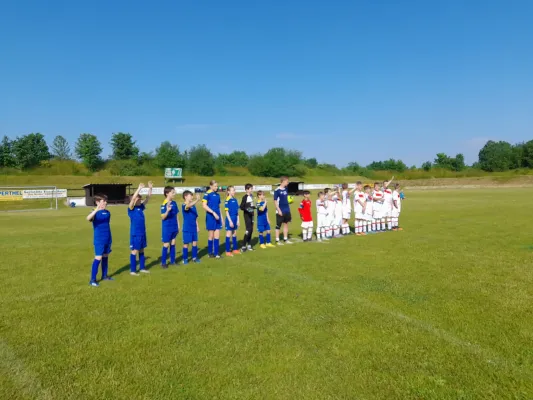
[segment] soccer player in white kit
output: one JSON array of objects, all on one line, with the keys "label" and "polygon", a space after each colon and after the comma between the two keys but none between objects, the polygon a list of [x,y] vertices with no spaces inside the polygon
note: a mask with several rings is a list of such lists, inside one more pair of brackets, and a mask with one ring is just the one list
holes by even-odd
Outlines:
[{"label": "soccer player in white kit", "polygon": [[395,189],[393,192],[393,206],[391,215],[392,217],[392,224],[393,228],[391,228],[395,231],[399,231],[403,230],[403,229],[399,227],[399,218],[401,211],[401,197],[400,193],[401,187],[399,183],[398,183],[396,184],[395,185]]},{"label": "soccer player in white kit", "polygon": [[332,200],[332,197],[333,193],[330,188],[325,188],[324,193],[326,205],[327,213],[328,211],[326,222],[325,234],[327,238],[332,238],[333,236],[333,230],[334,208],[334,204]]},{"label": "soccer player in white kit", "polygon": [[366,232],[371,233],[375,233],[376,227],[375,221],[373,217],[373,199],[371,193],[371,188],[369,185],[365,185],[364,187],[366,203],[365,213],[366,221]]},{"label": "soccer player in white kit", "polygon": [[323,192],[319,192],[317,201],[316,199],[317,219],[317,229],[316,233],[318,241],[327,240],[326,233],[327,216],[328,214],[327,205],[327,201]]},{"label": "soccer player in white kit", "polygon": [[388,182],[383,182],[383,194],[382,217],[382,223],[384,218],[386,222],[386,227],[388,230],[392,230],[392,219],[393,197],[392,190],[388,188],[390,181]]},{"label": "soccer player in white kit", "polygon": [[336,192],[333,194],[332,199],[334,203],[334,215],[332,224],[334,232],[334,237],[338,237],[342,236],[341,231],[343,212],[343,207],[340,190],[340,187],[338,187]]},{"label": "soccer player in white kit", "polygon": [[355,222],[355,229],[356,235],[360,236],[367,234],[363,232],[363,224],[366,220],[365,212],[366,204],[365,194],[364,196],[362,181],[361,183],[360,181],[356,183],[356,189],[354,195],[354,200]]},{"label": "soccer player in white kit", "polygon": [[351,217],[351,203],[350,201],[351,195],[356,189],[348,190],[348,184],[343,182],[342,187],[342,192],[341,196],[342,202],[342,232],[344,235],[352,233],[350,231],[349,221]]}]

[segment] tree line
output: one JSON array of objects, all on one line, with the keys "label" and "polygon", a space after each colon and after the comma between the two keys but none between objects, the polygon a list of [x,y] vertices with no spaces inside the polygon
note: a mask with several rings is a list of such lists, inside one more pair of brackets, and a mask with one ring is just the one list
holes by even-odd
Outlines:
[{"label": "tree line", "polygon": [[443,153],[438,153],[433,161],[424,162],[420,167],[414,166],[409,167],[401,160],[392,159],[381,161],[375,161],[363,167],[354,161],[342,169],[333,164],[319,163],[316,158],[304,158],[300,151],[281,148],[273,148],[262,154],[249,155],[243,151],[215,154],[205,145],[201,144],[184,151],[179,146],[168,141],[164,141],[152,152],[141,152],[131,133],[118,132],[111,135],[111,156],[105,160],[102,155],[103,147],[97,136],[89,133],[82,133],[76,141],[72,151],[68,141],[62,136],[56,136],[49,147],[42,133],[32,133],[12,139],[4,135],[0,145],[0,168],[26,170],[41,166],[53,160],[67,161],[74,160],[81,162],[91,173],[107,167],[115,175],[133,176],[138,175],[149,175],[156,169],[160,171],[167,167],[182,168],[188,174],[207,176],[237,173],[239,169],[247,169],[250,174],[263,177],[294,176],[303,176],[314,172],[335,175],[341,174],[370,176],[372,171],[388,171],[403,172],[409,170],[424,170],[441,169],[458,172],[470,168],[491,172],[498,172],[523,168],[533,168],[533,140],[513,145],[503,141],[488,141],[480,151],[478,161],[470,166],[466,165],[463,154],[451,157]]}]

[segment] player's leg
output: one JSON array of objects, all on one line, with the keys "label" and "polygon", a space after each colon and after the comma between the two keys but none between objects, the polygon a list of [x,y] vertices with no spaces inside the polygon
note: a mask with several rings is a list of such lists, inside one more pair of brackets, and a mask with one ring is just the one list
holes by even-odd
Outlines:
[{"label": "player's leg", "polygon": [[189,248],[190,242],[191,244],[192,238],[190,232],[182,232],[182,239],[183,243],[182,250],[182,261],[184,265],[188,264]]},{"label": "player's leg", "polygon": [[219,249],[220,251],[220,227],[217,226],[217,229],[214,231],[213,238],[214,257],[218,259],[219,257],[220,259]]},{"label": "player's leg", "polygon": [[150,273],[150,271],[146,269],[146,264],[145,253],[146,243],[139,251],[139,271],[142,273]]},{"label": "player's leg", "polygon": [[91,271],[90,285],[96,287],[100,286],[97,282],[97,276],[99,267],[102,260],[103,250],[103,245],[95,245],[95,256],[93,260]]},{"label": "player's leg", "polygon": [[[130,275],[134,276],[138,276],[137,269],[137,254],[139,253],[134,243],[131,247],[130,258]],[[134,239],[136,238],[131,238]]]},{"label": "player's leg", "polygon": [[238,248],[237,232],[236,229],[233,233],[233,238],[232,236],[233,242],[233,254],[240,254],[240,252]]},{"label": "player's leg", "polygon": [[253,221],[253,217],[247,214],[246,213],[245,221],[245,225],[247,233],[248,234],[246,243],[247,247],[248,250],[252,250],[252,240],[254,224]]},{"label": "player's leg", "polygon": [[102,269],[101,280],[114,280],[108,275],[109,263],[109,254],[111,251],[110,245],[108,245],[103,255],[102,256]]},{"label": "player's leg", "polygon": [[169,248],[169,253],[170,263],[171,265],[175,265],[176,263],[176,240],[177,232],[174,232],[172,235]]},{"label": "player's leg", "polygon": [[197,235],[195,238],[193,234],[193,239],[197,239],[192,241],[192,255],[191,255],[193,263],[200,263],[200,259],[198,257],[198,250]]},{"label": "player's leg", "polygon": [[271,231],[269,223],[265,228],[264,233],[265,231],[266,236],[265,238],[266,242],[266,246],[269,247],[275,247],[271,242]]},{"label": "player's leg", "polygon": [[170,246],[170,243],[172,239],[171,236],[171,232],[163,231],[162,240],[163,244],[161,256],[161,264],[162,268],[166,268],[168,267],[167,263],[167,259]]},{"label": "player's leg", "polygon": [[226,256],[230,257],[232,256],[231,251],[231,239],[233,231],[229,224],[230,220],[226,219],[226,227],[225,242],[225,246]]}]

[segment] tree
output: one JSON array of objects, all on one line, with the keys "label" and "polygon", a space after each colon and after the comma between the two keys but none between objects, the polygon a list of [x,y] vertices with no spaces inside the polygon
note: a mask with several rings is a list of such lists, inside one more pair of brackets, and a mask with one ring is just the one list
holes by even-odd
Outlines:
[{"label": "tree", "polygon": [[452,170],[457,172],[462,171],[466,168],[466,165],[464,159],[464,155],[462,154],[457,154],[455,158],[451,158],[451,168]]},{"label": "tree", "polygon": [[429,161],[427,161],[423,163],[421,167],[424,171],[430,171],[432,167],[432,163]]},{"label": "tree", "polygon": [[127,160],[137,158],[139,153],[139,149],[136,145],[136,143],[133,139],[131,134],[122,132],[112,133],[112,137],[110,142],[112,150],[112,158],[116,160]]},{"label": "tree", "polygon": [[407,169],[407,165],[401,160],[390,159],[385,161],[375,161],[368,165],[366,168],[370,170],[378,171],[382,170],[383,171],[394,171],[403,172]]},{"label": "tree", "polygon": [[361,166],[356,162],[350,162],[345,169],[347,172],[352,173],[357,173],[361,170]]},{"label": "tree", "polygon": [[4,136],[0,145],[0,167],[12,168],[16,167],[15,159],[13,155],[13,144],[11,140],[6,136]]},{"label": "tree", "polygon": [[185,168],[185,160],[184,156],[180,151],[178,146],[172,144],[168,141],[164,141],[155,150],[154,165],[158,168],[162,169],[167,168]]},{"label": "tree", "polygon": [[50,159],[50,155],[49,150],[43,135],[39,133],[31,133],[18,138],[14,141],[12,146],[12,150],[17,167],[23,169],[31,168],[39,165],[41,161],[48,160]]},{"label": "tree", "polygon": [[212,176],[215,171],[215,157],[208,148],[204,145],[199,145],[191,148],[188,155],[188,170],[193,173],[203,176]]},{"label": "tree", "polygon": [[519,162],[515,162],[515,168],[527,167],[528,168],[533,168],[533,140],[527,142],[520,145],[513,146],[513,153],[515,154],[515,158],[520,160]]},{"label": "tree", "polygon": [[242,167],[246,167],[248,164],[249,158],[246,152],[242,151],[234,151],[229,154],[221,153],[216,157],[217,165],[221,166]]},{"label": "tree", "polygon": [[512,164],[513,150],[511,145],[507,142],[502,141],[498,142],[490,140],[485,145],[479,152],[479,164],[482,170],[490,172],[505,171],[509,169]]},{"label": "tree", "polygon": [[279,177],[284,175],[291,176],[298,176],[303,174],[301,153],[298,151],[290,150],[286,150],[283,148],[272,148],[266,152],[263,156],[257,155],[251,157],[248,166],[250,173],[257,176],[274,177]]},{"label": "tree", "polygon": [[436,168],[448,169],[451,170],[452,168],[452,159],[444,153],[438,153],[434,161],[434,164]]},{"label": "tree", "polygon": [[313,169],[317,168],[318,164],[318,161],[315,159],[317,158],[309,158],[304,160],[304,165],[309,168],[312,169]]},{"label": "tree", "polygon": [[52,156],[56,159],[61,160],[67,160],[71,159],[71,152],[70,147],[66,139],[63,136],[59,135],[55,137],[51,147],[52,152]]},{"label": "tree", "polygon": [[101,165],[102,161],[101,156],[102,148],[100,143],[96,136],[92,134],[86,133],[80,135],[76,143],[75,152],[77,156],[84,164],[89,170],[94,171]]}]

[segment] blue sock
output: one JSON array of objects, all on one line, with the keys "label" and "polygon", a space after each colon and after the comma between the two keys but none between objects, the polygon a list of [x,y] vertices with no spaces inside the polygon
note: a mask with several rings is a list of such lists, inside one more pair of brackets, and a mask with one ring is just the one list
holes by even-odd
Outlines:
[{"label": "blue sock", "polygon": [[225,244],[226,252],[230,252],[231,250],[230,238],[228,237],[226,237]]},{"label": "blue sock", "polygon": [[108,276],[108,264],[109,260],[108,257],[103,257],[102,260],[102,279]]},{"label": "blue sock", "polygon": [[95,282],[97,281],[97,277],[98,269],[100,264],[100,260],[94,259],[93,261],[91,275],[91,282]]},{"label": "blue sock", "polygon": [[132,254],[130,254],[130,272],[136,272],[136,255]]},{"label": "blue sock", "polygon": [[139,253],[139,258],[140,270],[145,270],[145,256],[144,252],[140,252],[142,253]]},{"label": "blue sock", "polygon": [[263,234],[260,234],[259,237],[259,241],[262,246],[264,243],[264,238]]},{"label": "blue sock", "polygon": [[170,245],[170,262],[171,264],[175,264],[176,260],[176,250],[175,245]]},{"label": "blue sock", "polygon": [[167,263],[167,261],[168,247],[163,246],[162,253],[161,263],[162,265],[166,265]]},{"label": "blue sock", "polygon": [[198,248],[197,246],[193,246],[192,249],[192,258],[195,259],[197,258],[198,252]]},{"label": "blue sock", "polygon": [[266,240],[267,244],[270,244],[271,242],[271,235],[272,234],[268,233],[266,235]]},{"label": "blue sock", "polygon": [[237,237],[235,236],[233,236],[233,248],[234,252],[236,250],[238,250],[238,244]]},{"label": "blue sock", "polygon": [[188,261],[188,249],[189,251],[188,247],[184,247],[183,250],[183,261],[186,262]]},{"label": "blue sock", "polygon": [[218,239],[214,239],[214,253],[215,255],[219,255],[220,240]]},{"label": "blue sock", "polygon": [[210,254],[210,255],[214,253],[213,250],[213,240],[208,240],[208,254]]}]

